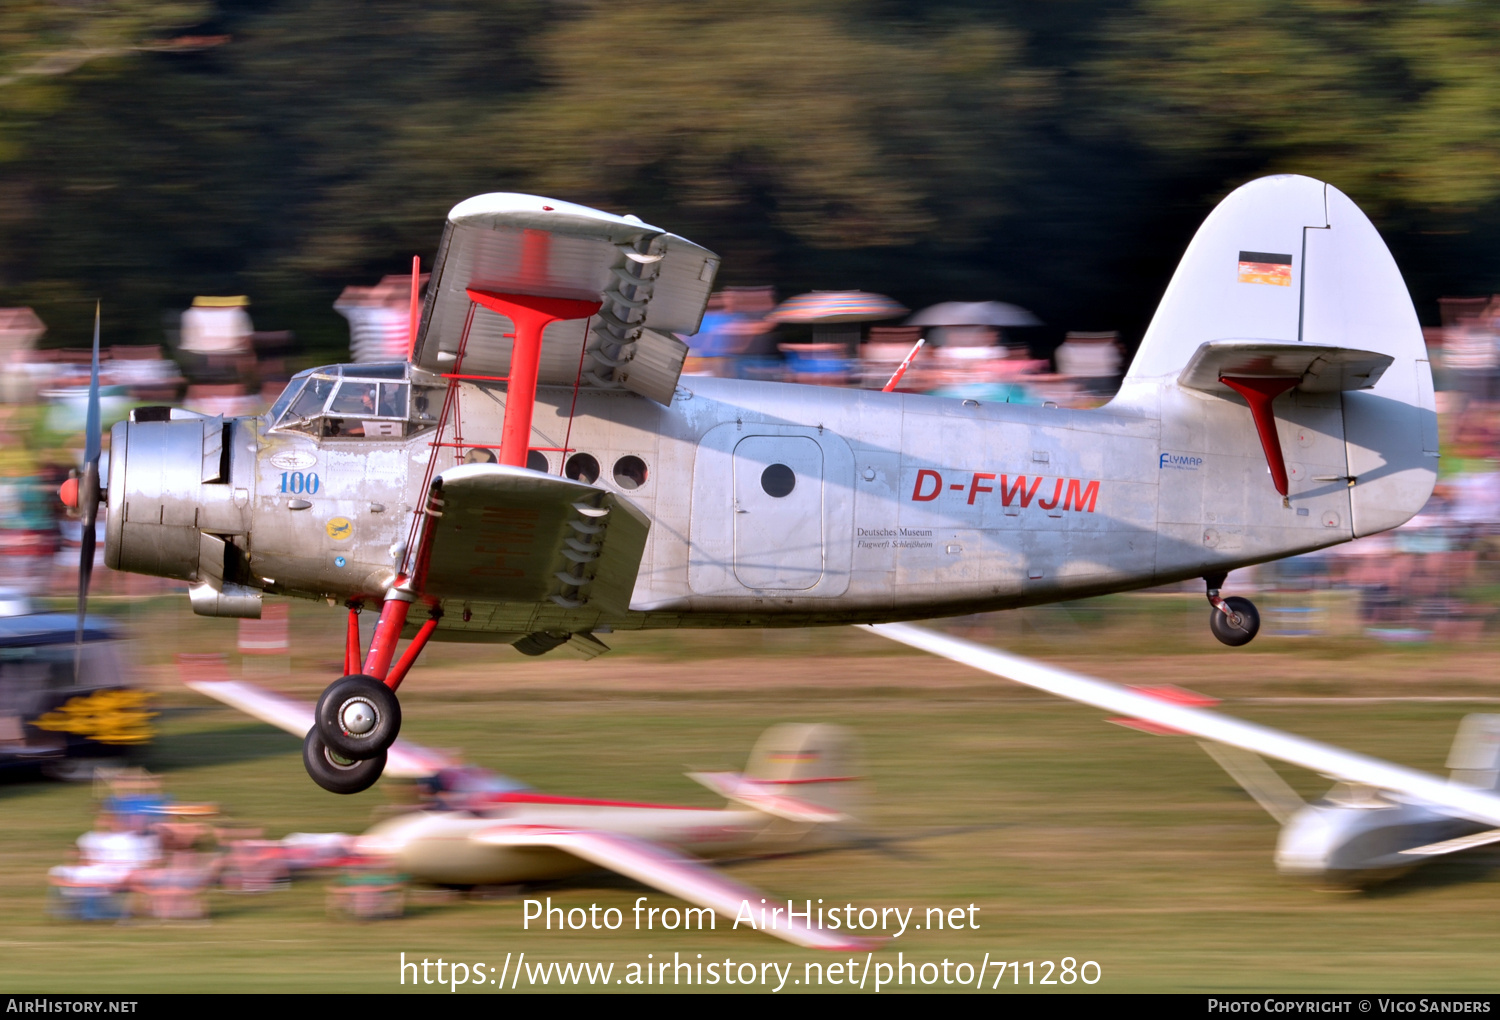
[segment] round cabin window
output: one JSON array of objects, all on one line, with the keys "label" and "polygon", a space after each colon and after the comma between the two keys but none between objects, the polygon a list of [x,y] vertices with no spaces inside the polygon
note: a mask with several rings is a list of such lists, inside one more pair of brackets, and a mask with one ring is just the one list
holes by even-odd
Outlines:
[{"label": "round cabin window", "polygon": [[613,470],[613,477],[615,481],[622,489],[631,490],[637,489],[647,481],[647,466],[641,458],[633,455],[627,455],[616,461]]},{"label": "round cabin window", "polygon": [[795,487],[796,477],[792,469],[784,464],[777,463],[767,467],[761,475],[761,484],[764,491],[774,498],[782,498],[790,494]]},{"label": "round cabin window", "polygon": [[544,473],[548,472],[550,468],[549,462],[547,456],[543,453],[534,449],[528,451],[526,465],[528,469]]},{"label": "round cabin window", "polygon": [[590,484],[595,483],[598,479],[600,472],[599,462],[592,456],[586,453],[576,453],[566,461],[565,473],[568,478]]}]

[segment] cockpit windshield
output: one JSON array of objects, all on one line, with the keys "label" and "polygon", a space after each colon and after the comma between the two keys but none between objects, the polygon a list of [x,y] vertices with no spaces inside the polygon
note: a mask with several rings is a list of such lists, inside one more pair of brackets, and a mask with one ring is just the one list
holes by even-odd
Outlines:
[{"label": "cockpit windshield", "polygon": [[[294,377],[269,413],[271,428],[295,431],[321,438],[400,438],[434,425],[441,400],[439,381],[404,363],[340,365],[308,370]],[[413,383],[417,396],[412,399]]]}]

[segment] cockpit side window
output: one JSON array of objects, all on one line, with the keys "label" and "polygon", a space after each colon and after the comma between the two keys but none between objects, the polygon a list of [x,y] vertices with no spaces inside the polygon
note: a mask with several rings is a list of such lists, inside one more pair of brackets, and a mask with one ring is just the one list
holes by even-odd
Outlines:
[{"label": "cockpit side window", "polygon": [[319,376],[313,376],[292,404],[289,417],[293,419],[304,419],[313,417],[320,414],[336,380]]},{"label": "cockpit side window", "polygon": [[419,425],[436,422],[443,404],[445,390],[441,387],[437,386],[416,385],[413,389],[411,419]]},{"label": "cockpit side window", "polygon": [[378,413],[382,417],[406,417],[406,400],[407,386],[403,383],[381,383],[379,389]]},{"label": "cockpit side window", "polygon": [[346,379],[341,384],[338,392],[329,406],[329,413],[334,414],[374,416],[377,412],[377,383]]},{"label": "cockpit side window", "polygon": [[300,391],[306,381],[306,377],[294,377],[290,382],[289,382],[273,405],[268,415],[268,420],[273,423],[279,421],[282,416]]},{"label": "cockpit side window", "polygon": [[379,365],[360,364],[311,370],[294,379],[277,403],[271,418],[274,428],[287,429],[322,438],[399,438],[434,425],[443,401],[443,387],[430,385],[413,386],[401,377],[410,369],[405,364]]}]

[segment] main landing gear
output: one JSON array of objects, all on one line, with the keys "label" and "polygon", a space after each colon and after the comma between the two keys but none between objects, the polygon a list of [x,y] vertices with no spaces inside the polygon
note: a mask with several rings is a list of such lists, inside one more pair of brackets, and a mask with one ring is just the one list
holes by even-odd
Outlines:
[{"label": "main landing gear", "polygon": [[313,726],[304,740],[304,765],[313,781],[329,792],[351,794],[366,790],[380,778],[387,760],[387,751],[396,740],[401,726],[401,709],[395,691],[435,629],[442,612],[435,607],[396,665],[391,665],[397,643],[414,596],[398,582],[386,596],[371,644],[361,667],[358,620],[362,605],[349,602],[344,666],[346,674],[325,689],[316,706]]},{"label": "main landing gear", "polygon": [[1225,572],[1203,577],[1207,587],[1207,597],[1212,607],[1209,622],[1212,633],[1220,642],[1233,647],[1245,645],[1257,635],[1260,624],[1259,612],[1251,601],[1241,597],[1220,598],[1220,589],[1226,578]]}]

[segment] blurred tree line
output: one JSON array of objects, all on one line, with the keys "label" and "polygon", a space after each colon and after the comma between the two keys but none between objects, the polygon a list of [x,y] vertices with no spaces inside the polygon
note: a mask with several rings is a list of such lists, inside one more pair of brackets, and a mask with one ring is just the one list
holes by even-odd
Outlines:
[{"label": "blurred tree line", "polygon": [[696,0],[9,0],[0,12],[0,300],[35,306],[58,345],[81,342],[94,296],[105,298],[108,334],[117,342],[159,342],[164,320],[198,293],[250,293],[258,327],[291,329],[332,357],[348,335],[330,305],[338,290],[431,257],[447,208],[481,190],[525,190],[639,215],[722,253],[721,284],[774,284],[780,293],[845,286],[884,291],[915,307],[942,299],[1016,301],[1060,330],[1118,328],[1138,338],[1191,232],[1222,194],[1260,173],[1301,171],[1333,182],[1362,205],[1387,235],[1425,319],[1439,294],[1500,291],[1500,0],[1241,0],[1231,5],[1182,0],[762,0],[756,5]]}]

